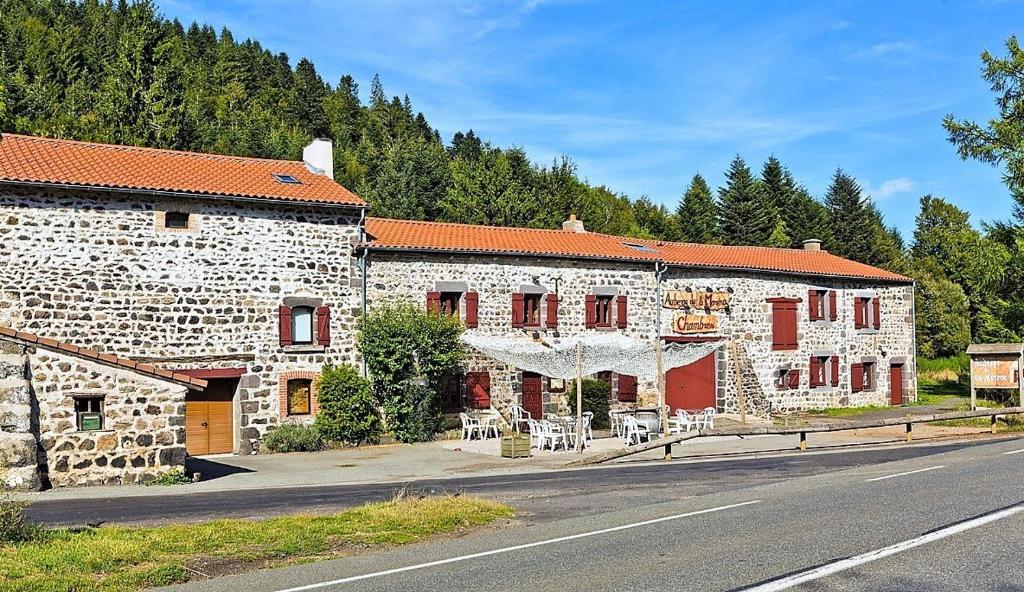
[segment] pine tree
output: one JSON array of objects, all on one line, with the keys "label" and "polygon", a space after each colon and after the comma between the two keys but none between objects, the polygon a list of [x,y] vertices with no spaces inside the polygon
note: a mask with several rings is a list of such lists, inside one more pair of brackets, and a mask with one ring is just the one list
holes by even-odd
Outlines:
[{"label": "pine tree", "polygon": [[801,248],[803,241],[812,239],[819,240],[826,245],[832,245],[834,241],[831,231],[829,209],[816,199],[803,187],[797,187],[790,204],[783,217],[789,235],[791,239],[791,246],[795,248]]},{"label": "pine tree", "polygon": [[721,238],[718,224],[718,206],[709,186],[700,174],[696,174],[692,179],[683,196],[676,210],[675,216],[679,229],[679,239],[687,242],[712,244],[720,242]]},{"label": "pine tree", "polygon": [[868,208],[869,202],[863,195],[860,187],[852,177],[840,169],[836,170],[825,198],[825,204],[829,212],[829,219],[832,232],[831,242],[827,244],[829,250],[837,255],[859,261],[866,262],[872,258],[875,236],[874,222]]},{"label": "pine tree", "polygon": [[664,205],[655,204],[646,196],[642,196],[633,203],[634,216],[637,224],[637,231],[632,234],[639,237],[666,240],[679,240],[679,227]]},{"label": "pine tree", "polygon": [[296,67],[293,86],[294,100],[291,111],[295,124],[311,138],[329,137],[331,131],[329,122],[324,107],[324,102],[328,95],[326,86],[317,72],[312,62],[307,59],[302,58]]},{"label": "pine tree", "polygon": [[727,173],[727,185],[719,189],[720,199],[719,220],[724,243],[734,245],[766,245],[778,221],[778,213],[768,197],[761,182],[754,177],[742,157],[736,156],[733,160]]}]

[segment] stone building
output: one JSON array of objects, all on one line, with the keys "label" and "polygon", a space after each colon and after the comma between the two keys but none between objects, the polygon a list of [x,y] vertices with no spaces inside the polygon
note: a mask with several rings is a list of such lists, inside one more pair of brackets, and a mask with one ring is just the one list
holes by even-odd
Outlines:
[{"label": "stone building", "polygon": [[[0,147],[0,347],[0,477],[11,487],[140,481],[181,463],[183,454],[257,453],[263,436],[281,422],[310,422],[317,409],[314,378],[324,363],[358,363],[355,323],[362,310],[392,299],[409,299],[440,312],[458,314],[472,333],[521,337],[615,331],[642,340],[716,340],[722,344],[708,359],[667,373],[668,404],[736,411],[740,383],[749,412],[910,401],[915,397],[912,282],[907,278],[819,251],[690,245],[624,238],[587,232],[580,221],[570,219],[562,230],[510,229],[367,218],[365,202],[333,181],[330,144],[318,139],[305,150],[303,163],[105,145],[3,134]],[[503,412],[514,402],[540,413],[564,408],[566,385],[473,355],[446,395],[450,407],[493,407]],[[613,396],[626,403],[646,406],[655,400],[655,384],[612,374]]]}]

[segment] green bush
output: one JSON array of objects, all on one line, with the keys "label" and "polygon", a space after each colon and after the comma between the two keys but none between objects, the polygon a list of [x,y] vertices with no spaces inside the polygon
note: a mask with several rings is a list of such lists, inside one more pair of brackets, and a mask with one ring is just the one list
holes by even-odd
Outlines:
[{"label": "green bush", "polygon": [[322,450],[325,446],[323,437],[315,426],[288,424],[282,424],[270,432],[263,438],[263,445],[272,452],[280,453],[291,452],[305,452]]},{"label": "green bush", "polygon": [[[589,411],[594,413],[592,427],[596,429],[607,428],[609,424],[609,400],[611,393],[611,386],[605,381],[593,379],[584,379],[582,383],[583,389],[583,412]],[[567,397],[572,415],[576,413],[576,389],[574,381]]]},{"label": "green bush", "polygon": [[45,531],[39,525],[28,522],[24,514],[24,510],[30,503],[19,501],[8,495],[4,495],[0,500],[0,544],[14,544],[27,542],[39,539]]},{"label": "green bush", "polygon": [[460,339],[462,326],[458,319],[445,315],[430,313],[410,303],[385,304],[360,320],[359,346],[367,365],[374,395],[383,413],[387,427],[400,442],[426,441],[433,438],[442,425],[440,405],[440,395],[445,379],[457,371],[465,355]]},{"label": "green bush", "polygon": [[175,467],[170,470],[161,473],[153,479],[145,482],[146,486],[170,486],[190,483],[191,479],[185,474],[184,468],[180,467]]},{"label": "green bush", "polygon": [[328,364],[323,369],[317,382],[317,394],[319,409],[314,424],[323,438],[329,441],[354,445],[364,442],[376,443],[380,439],[381,423],[369,382],[363,378],[355,367],[347,364],[336,366]]}]

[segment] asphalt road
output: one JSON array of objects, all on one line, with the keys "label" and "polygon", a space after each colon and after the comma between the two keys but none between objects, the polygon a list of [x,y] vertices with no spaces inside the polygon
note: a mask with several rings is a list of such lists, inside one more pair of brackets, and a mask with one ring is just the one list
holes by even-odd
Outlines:
[{"label": "asphalt road", "polygon": [[936,454],[984,443],[976,441],[829,452],[813,452],[701,462],[641,463],[552,472],[420,481],[404,484],[389,484],[283,487],[237,491],[201,492],[170,495],[43,501],[31,505],[26,514],[35,521],[56,525],[200,521],[226,517],[258,518],[298,512],[326,512],[391,498],[403,487],[415,492],[459,492],[492,498],[515,505],[520,517],[533,523],[578,516],[595,515],[629,506],[640,506],[690,498],[840,470]]},{"label": "asphalt road", "polygon": [[[575,472],[535,486],[572,485],[554,505],[571,510],[540,514],[524,512],[523,524],[503,529],[481,531],[467,536],[318,563],[195,582],[181,589],[203,591],[470,590],[481,592],[515,589],[572,591],[693,590],[877,590],[899,592],[922,590],[1024,590],[1024,552],[1020,540],[1024,527],[1024,441],[1014,440],[962,446],[918,447],[882,451],[783,457],[723,463],[658,465]],[[604,488],[592,488],[601,481],[614,482],[613,489],[630,489],[625,495],[610,496]],[[477,484],[480,488],[522,485],[518,478],[510,484]]]}]

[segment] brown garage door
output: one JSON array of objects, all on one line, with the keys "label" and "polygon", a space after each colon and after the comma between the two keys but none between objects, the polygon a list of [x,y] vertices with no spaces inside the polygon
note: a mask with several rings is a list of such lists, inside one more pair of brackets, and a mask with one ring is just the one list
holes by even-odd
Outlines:
[{"label": "brown garage door", "polygon": [[233,397],[238,380],[234,378],[228,379],[208,379],[208,388],[204,391],[190,391],[186,396],[186,447],[188,454],[194,456],[210,454],[229,453],[233,451]]}]

